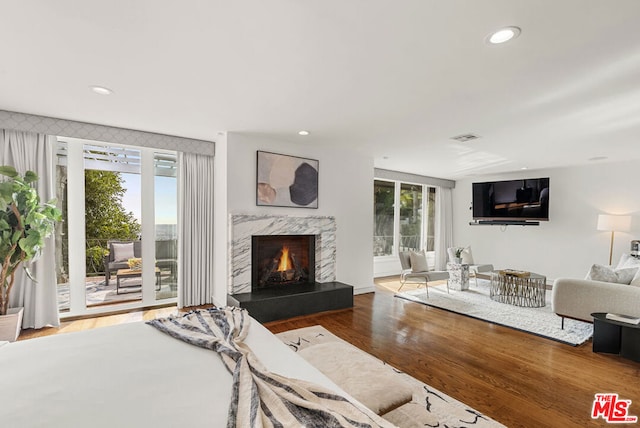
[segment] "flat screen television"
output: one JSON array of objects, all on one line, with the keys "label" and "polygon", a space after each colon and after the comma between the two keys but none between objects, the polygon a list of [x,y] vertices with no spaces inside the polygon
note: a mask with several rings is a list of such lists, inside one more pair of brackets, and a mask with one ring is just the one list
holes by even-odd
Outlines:
[{"label": "flat screen television", "polygon": [[529,179],[472,183],[472,198],[473,220],[489,220],[524,221],[530,220],[549,221],[549,178],[535,178]]}]

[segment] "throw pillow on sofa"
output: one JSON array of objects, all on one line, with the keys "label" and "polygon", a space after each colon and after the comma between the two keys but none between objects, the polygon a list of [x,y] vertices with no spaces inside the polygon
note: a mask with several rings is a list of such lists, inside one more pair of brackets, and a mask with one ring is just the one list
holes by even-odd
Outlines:
[{"label": "throw pillow on sofa", "polygon": [[629,257],[622,266],[621,266],[616,269],[623,268],[629,268],[633,267],[640,268],[640,259],[639,259],[635,257]]},{"label": "throw pillow on sofa", "polygon": [[630,260],[632,257],[629,255],[631,254],[623,253],[620,258],[619,262],[618,263],[615,267],[615,269],[619,269],[625,267],[626,262]]},{"label": "throw pillow on sofa", "polygon": [[623,253],[623,257],[626,255],[626,259],[623,264],[622,257],[620,263],[622,263],[621,268],[636,268],[637,271],[632,279],[629,284],[635,286],[640,286],[640,259],[636,257],[630,256]]},{"label": "throw pillow on sofa", "polygon": [[616,269],[606,266],[594,264],[591,268],[586,277],[586,279],[591,280],[624,284],[630,284],[634,278],[639,269],[638,267],[632,267]]}]

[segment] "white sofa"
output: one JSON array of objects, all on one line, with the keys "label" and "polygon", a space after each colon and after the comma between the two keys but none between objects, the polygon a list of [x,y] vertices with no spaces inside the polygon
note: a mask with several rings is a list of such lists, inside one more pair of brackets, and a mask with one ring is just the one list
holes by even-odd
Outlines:
[{"label": "white sofa", "polygon": [[592,322],[593,320],[590,314],[595,312],[616,313],[640,317],[640,286],[583,279],[558,278],[554,282],[552,290],[552,307],[554,312],[562,318],[562,326],[564,326],[564,318],[567,317]]}]

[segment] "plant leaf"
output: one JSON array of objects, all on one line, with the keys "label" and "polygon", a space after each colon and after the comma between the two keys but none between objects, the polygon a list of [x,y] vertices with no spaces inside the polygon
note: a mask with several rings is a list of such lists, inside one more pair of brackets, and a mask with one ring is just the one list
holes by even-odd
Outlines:
[{"label": "plant leaf", "polygon": [[18,173],[14,167],[7,165],[3,165],[5,166],[0,166],[0,175],[3,175],[9,177],[14,178],[18,176]]},{"label": "plant leaf", "polygon": [[35,172],[31,171],[27,171],[24,176],[24,180],[26,183],[30,183],[34,182],[38,180],[38,176]]}]

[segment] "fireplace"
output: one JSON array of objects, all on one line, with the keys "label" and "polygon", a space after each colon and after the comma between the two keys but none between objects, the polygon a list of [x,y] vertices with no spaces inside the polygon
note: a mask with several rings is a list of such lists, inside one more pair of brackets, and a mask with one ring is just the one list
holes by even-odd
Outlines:
[{"label": "fireplace", "polygon": [[251,249],[251,265],[252,277],[251,286],[252,292],[270,288],[283,288],[303,284],[315,284],[315,235],[253,235]]},{"label": "fireplace", "polygon": [[[230,248],[228,305],[246,309],[252,317],[262,323],[325,311],[353,308],[353,286],[336,281],[336,222],[333,216],[305,216],[301,217],[261,215],[233,214],[230,218],[231,244]],[[293,276],[290,268],[284,270],[284,274],[269,272],[275,258],[279,260],[284,252],[283,240],[285,240],[289,255],[287,259],[293,267]],[[296,261],[300,278],[295,281],[296,275],[291,253]],[[259,276],[267,278],[260,287]]]}]

